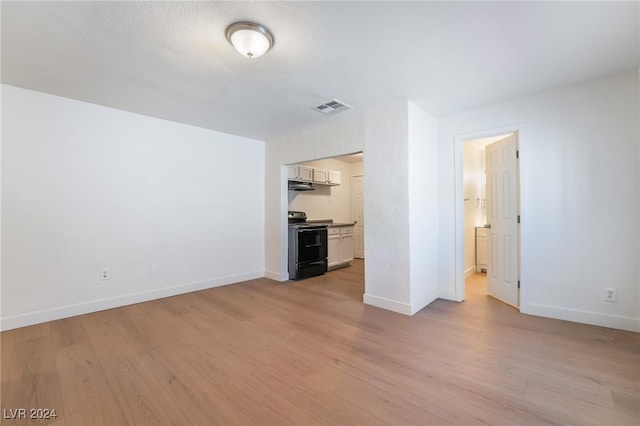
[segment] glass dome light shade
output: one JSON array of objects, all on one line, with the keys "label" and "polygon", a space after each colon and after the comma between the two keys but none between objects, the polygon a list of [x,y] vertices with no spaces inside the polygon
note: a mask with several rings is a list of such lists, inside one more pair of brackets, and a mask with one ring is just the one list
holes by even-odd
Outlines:
[{"label": "glass dome light shade", "polygon": [[241,55],[250,58],[256,58],[261,56],[269,50],[273,45],[273,37],[269,31],[263,26],[249,22],[238,22],[229,26],[226,31],[226,38]]}]

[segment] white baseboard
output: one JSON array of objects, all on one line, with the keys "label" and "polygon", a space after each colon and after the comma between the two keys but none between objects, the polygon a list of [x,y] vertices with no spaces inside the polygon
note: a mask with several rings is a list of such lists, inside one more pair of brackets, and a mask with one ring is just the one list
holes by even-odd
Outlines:
[{"label": "white baseboard", "polygon": [[431,303],[439,297],[439,289],[435,289],[426,294],[423,300],[411,303],[411,316],[418,312]]},{"label": "white baseboard", "polygon": [[273,280],[281,282],[290,280],[289,279],[289,275],[287,271],[287,273],[283,273],[271,271],[266,271],[265,273],[265,277]]},{"label": "white baseboard", "polygon": [[365,293],[363,297],[363,303],[395,312],[406,315],[411,316],[412,314],[412,306],[406,303],[371,295]]},{"label": "white baseboard", "polygon": [[464,275],[465,278],[467,278],[475,273],[477,268],[475,265],[465,270]]},{"label": "white baseboard", "polygon": [[426,294],[422,300],[414,302],[410,304],[376,296],[373,296],[369,294],[365,294],[363,298],[363,303],[406,315],[411,316],[418,312],[438,298],[440,293],[439,289],[435,289]]},{"label": "white baseboard", "polygon": [[447,290],[440,289],[438,295],[439,298],[441,299],[459,302],[462,302],[464,299],[464,297],[459,297],[459,295],[453,290],[445,289]]},{"label": "white baseboard", "polygon": [[70,305],[6,317],[0,320],[0,331],[4,331],[37,324],[118,307],[149,301],[166,297],[222,286],[264,277],[265,271],[258,271],[249,273],[223,277],[209,280],[190,283],[169,287],[97,300],[90,301],[78,304]]},{"label": "white baseboard", "polygon": [[634,332],[640,332],[640,319],[636,318],[619,316],[587,311],[571,309],[553,306],[534,304],[529,304],[525,306],[521,306],[521,312],[527,314],[569,321]]}]

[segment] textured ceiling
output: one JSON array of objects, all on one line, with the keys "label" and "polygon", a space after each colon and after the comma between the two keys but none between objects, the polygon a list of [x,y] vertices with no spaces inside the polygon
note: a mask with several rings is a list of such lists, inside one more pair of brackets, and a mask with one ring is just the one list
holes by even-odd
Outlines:
[{"label": "textured ceiling", "polygon": [[[427,112],[440,116],[636,67],[639,63],[639,2],[322,2],[2,2],[2,79],[3,83],[262,140],[293,129],[321,125],[392,102],[411,99]],[[275,36],[275,47],[261,58],[250,60],[239,56],[223,36],[226,25],[239,20],[254,20],[268,27]],[[356,109],[329,118],[310,109],[336,97]]]}]

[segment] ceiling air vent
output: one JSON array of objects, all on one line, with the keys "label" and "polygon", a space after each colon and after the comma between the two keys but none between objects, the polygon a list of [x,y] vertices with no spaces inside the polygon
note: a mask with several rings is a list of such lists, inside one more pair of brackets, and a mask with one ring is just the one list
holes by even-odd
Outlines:
[{"label": "ceiling air vent", "polygon": [[328,116],[336,114],[353,108],[353,107],[335,99],[331,101],[313,108],[315,110],[324,114]]}]

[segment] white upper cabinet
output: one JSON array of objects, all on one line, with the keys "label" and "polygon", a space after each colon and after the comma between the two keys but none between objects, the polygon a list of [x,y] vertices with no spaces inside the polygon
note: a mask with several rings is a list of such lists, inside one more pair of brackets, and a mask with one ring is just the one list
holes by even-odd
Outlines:
[{"label": "white upper cabinet", "polygon": [[329,170],[328,173],[328,178],[327,183],[330,185],[340,185],[341,183],[341,172],[339,171],[335,171]]},{"label": "white upper cabinet", "polygon": [[312,181],[313,173],[313,168],[306,166],[298,166],[298,173],[300,180],[305,181]]},{"label": "white upper cabinet", "polygon": [[313,168],[313,182],[315,183],[327,185],[339,185],[341,182],[341,171],[326,170],[328,169]]},{"label": "white upper cabinet", "polygon": [[324,169],[314,168],[313,171],[313,182],[315,183],[326,184],[328,180],[328,175],[329,171]]},{"label": "white upper cabinet", "polygon": [[293,165],[295,166],[288,166],[288,180],[293,180],[297,179],[298,174],[297,176],[298,166]]},{"label": "white upper cabinet", "polygon": [[304,182],[311,182],[313,177],[313,168],[306,166],[299,166],[293,165],[288,167],[288,180],[292,180]]},{"label": "white upper cabinet", "polygon": [[336,171],[300,165],[290,165],[288,168],[288,180],[304,182],[311,182],[326,185],[340,185],[341,181],[341,171]]}]

